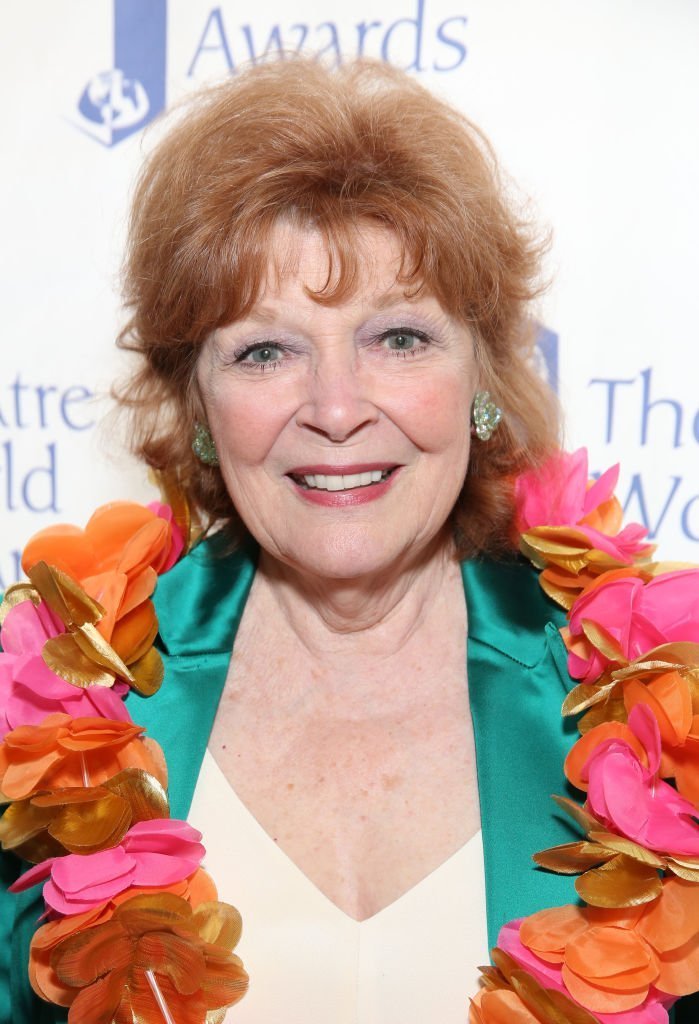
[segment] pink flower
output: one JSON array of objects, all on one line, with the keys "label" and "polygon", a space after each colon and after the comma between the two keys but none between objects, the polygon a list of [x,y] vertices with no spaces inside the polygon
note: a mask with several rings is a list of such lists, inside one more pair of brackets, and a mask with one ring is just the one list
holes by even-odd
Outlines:
[{"label": "pink flower", "polygon": [[585,447],[573,453],[560,452],[551,457],[541,468],[522,474],[516,481],[515,490],[517,530],[521,533],[541,527],[559,527],[572,528],[585,539],[591,548],[601,550],[620,563],[629,563],[648,546],[644,542],[648,530],[639,524],[630,524],[621,530],[621,509],[613,494],[618,479],[619,469],[618,464],[610,468],[593,483],[588,484],[588,456]]},{"label": "pink flower", "polygon": [[46,906],[60,915],[73,915],[94,909],[127,889],[134,887],[164,887],[187,878],[198,868],[205,854],[201,834],[182,820],[156,819],[139,822],[126,833],[120,844],[110,849],[87,855],[71,854],[46,860],[32,868],[10,887],[13,892],[22,891],[47,878],[43,891]]},{"label": "pink flower", "polygon": [[[562,980],[563,966],[563,954],[560,958],[560,962],[549,962],[540,958],[521,942],[519,931],[523,919],[517,919],[506,924],[499,933],[497,945],[531,975],[545,988],[559,991],[569,999],[573,999]],[[640,1005],[628,1011],[609,1014],[595,1013],[596,1019],[602,1024],[669,1024],[668,1008],[677,1000],[651,987],[648,995]]]},{"label": "pink flower", "polygon": [[581,448],[571,454],[563,451],[554,454],[541,468],[522,474],[516,481],[515,491],[517,506],[518,526],[522,531],[539,526],[570,526],[579,524],[583,519],[603,502],[611,497],[618,478],[619,466],[611,467],[588,489],[588,457],[586,448]]},{"label": "pink flower", "polygon": [[166,521],[170,526],[171,533],[169,550],[165,554],[162,562],[157,569],[159,574],[166,572],[178,561],[184,549],[185,544],[183,535],[181,530],[174,520],[172,508],[168,505],[155,501],[148,504],[148,508],[160,518]]},{"label": "pink flower", "polygon": [[618,645],[624,657],[631,662],[658,645],[675,641],[699,642],[699,569],[689,569],[660,574],[646,583],[635,574],[624,575],[621,569],[610,578],[600,577],[600,584],[594,584],[582,593],[571,608],[569,623],[570,632],[568,668],[571,676],[586,683],[594,683],[610,663],[609,659],[589,643],[584,636],[583,623],[588,620],[602,627]]},{"label": "pink flower", "polygon": [[590,811],[613,831],[649,849],[670,854],[699,857],[699,827],[692,818],[698,813],[694,805],[659,777],[661,746],[660,732],[655,717],[648,706],[640,704],[632,708],[628,721],[629,727],[647,753],[648,767],[643,764],[631,746],[620,737],[603,740],[592,752],[582,769],[582,779],[588,783],[588,804]]},{"label": "pink flower", "polygon": [[39,724],[47,715],[56,712],[64,712],[74,718],[95,716],[122,721],[132,721],[123,701],[123,696],[129,691],[126,683],[118,682],[111,688],[99,686],[81,688],[68,683],[49,669],[42,657],[42,649],[47,640],[64,632],[64,627],[43,601],[37,607],[28,599],[17,605],[8,612],[0,634],[0,640],[3,650],[0,654],[0,741],[10,731],[18,726]]}]

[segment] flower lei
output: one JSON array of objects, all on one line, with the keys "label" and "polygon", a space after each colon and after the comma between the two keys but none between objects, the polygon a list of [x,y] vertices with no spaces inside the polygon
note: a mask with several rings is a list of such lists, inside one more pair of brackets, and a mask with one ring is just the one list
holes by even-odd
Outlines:
[{"label": "flower lei", "polygon": [[9,588],[0,610],[2,652],[0,661],[0,799],[9,804],[0,822],[1,846],[36,864],[9,888],[19,892],[42,880],[47,921],[35,932],[30,949],[29,978],[35,993],[50,1002],[69,1007],[70,1023],[217,1024],[247,989],[247,976],[234,950],[242,931],[239,913],[218,899],[214,883],[200,865],[205,853],[199,831],[169,816],[166,765],[161,749],[132,719],[123,699],[131,687],[147,697],[158,691],[163,675],[162,661],[154,643],[158,626],[151,598],[159,574],[168,571],[183,552],[189,528],[183,508],[176,522],[170,505],[117,502],[98,509],[84,529],[61,525],[38,533],[24,549],[22,564],[29,581]]},{"label": "flower lei", "polygon": [[568,626],[561,631],[568,650],[568,670],[576,684],[562,706],[563,715],[582,715],[577,724],[581,735],[565,759],[564,772],[570,784],[587,794],[584,805],[562,796],[553,798],[583,833],[583,838],[533,855],[543,869],[579,876],[574,885],[582,903],[547,909],[503,926],[492,954],[494,967],[483,968],[484,987],[471,1004],[469,1024],[667,1024],[669,1009],[678,998],[699,990],[699,707],[699,568],[649,562],[653,548],[645,543],[646,530],[636,524],[621,529],[621,509],[613,494],[619,466],[588,482],[586,450],[558,454],[540,471],[523,475],[515,482],[520,550],[541,571],[540,582],[546,593],[568,611]]},{"label": "flower lei", "polygon": [[[1,845],[34,864],[11,888],[17,892],[42,881],[47,912],[31,943],[29,978],[40,997],[69,1008],[70,1024],[142,1021],[146,1024],[216,1024],[247,989],[247,976],[234,950],[241,931],[237,910],[218,901],[214,883],[200,866],[205,852],[198,831],[169,817],[163,751],[132,721],[124,700],[130,687],[149,697],[161,686],[163,665],[154,643],[158,628],[151,597],[158,577],[184,553],[189,526],[183,508],[120,502],[99,508],[84,530],[64,525],[39,532],[22,554],[28,581],[10,588],[0,609],[0,798],[9,805],[0,821]],[[470,1013],[470,1024],[666,1024],[674,1000],[699,988],[699,687],[699,569],[652,563],[642,526],[621,527],[621,508],[613,495],[618,466],[588,482],[586,452],[559,453],[542,468],[515,481],[520,550],[541,570],[540,582],[546,593],[569,611],[564,635],[574,687],[563,705],[563,715],[579,715],[580,736],[565,761],[564,772],[573,786],[587,794],[584,805],[563,797],[554,798],[584,834],[581,840],[538,853],[533,859],[544,869],[575,875],[580,903],[544,910],[504,926]]]}]

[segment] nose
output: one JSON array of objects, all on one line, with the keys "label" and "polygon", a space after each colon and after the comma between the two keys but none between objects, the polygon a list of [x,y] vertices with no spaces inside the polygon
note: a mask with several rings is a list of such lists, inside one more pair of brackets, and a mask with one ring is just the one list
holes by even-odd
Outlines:
[{"label": "nose", "polygon": [[372,398],[370,385],[357,366],[353,353],[334,350],[326,353],[320,358],[309,379],[304,399],[297,412],[296,420],[298,425],[321,435],[336,443],[344,442],[378,419],[379,411]]}]

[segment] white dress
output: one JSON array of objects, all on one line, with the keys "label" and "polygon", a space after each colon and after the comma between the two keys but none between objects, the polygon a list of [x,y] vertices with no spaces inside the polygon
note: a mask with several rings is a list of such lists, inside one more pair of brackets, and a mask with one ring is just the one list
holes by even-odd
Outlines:
[{"label": "white dress", "polygon": [[233,791],[208,750],[201,769],[188,822],[203,832],[208,853],[203,863],[217,884],[220,899],[236,906],[243,916],[243,935],[237,951],[251,977],[249,994],[229,1011],[225,1021],[229,1024],[466,1024],[469,999],[478,989],[477,966],[488,962],[482,844],[480,831],[444,863],[389,906],[365,921],[357,922],[336,907],[274,843]]}]

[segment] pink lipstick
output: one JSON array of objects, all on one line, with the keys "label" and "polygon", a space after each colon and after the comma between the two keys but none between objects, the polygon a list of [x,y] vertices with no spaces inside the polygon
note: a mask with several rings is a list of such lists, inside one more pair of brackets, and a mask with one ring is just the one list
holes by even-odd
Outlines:
[{"label": "pink lipstick", "polygon": [[385,462],[372,462],[340,465],[318,464],[310,464],[296,467],[287,475],[299,496],[311,503],[328,507],[343,507],[361,504],[378,499],[389,490],[401,467],[397,464]]}]

